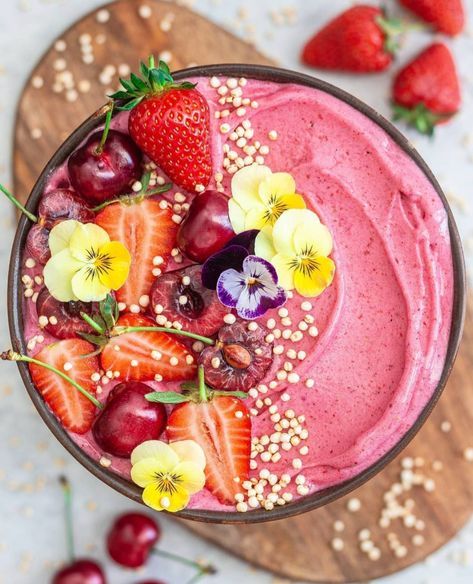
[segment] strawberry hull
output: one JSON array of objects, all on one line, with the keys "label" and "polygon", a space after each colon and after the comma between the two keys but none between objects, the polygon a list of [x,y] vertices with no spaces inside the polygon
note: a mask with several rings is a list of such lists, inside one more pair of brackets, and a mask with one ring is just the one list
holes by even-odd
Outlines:
[{"label": "strawberry hull", "polygon": [[[266,462],[259,451],[254,457],[258,467],[250,469],[250,477],[258,477],[263,468],[278,476],[289,475],[292,481],[284,488],[289,504],[276,503],[274,511],[235,514],[235,506],[222,504],[206,489],[193,496],[184,516],[208,520],[268,520],[312,508],[348,491],[386,464],[399,444],[405,444],[421,425],[444,384],[459,342],[464,297],[461,252],[446,205],[425,167],[406,153],[404,141],[387,126],[388,132],[371,119],[356,101],[356,108],[327,91],[299,84],[250,79],[240,88],[253,104],[242,117],[234,111],[225,120],[231,130],[222,133],[214,112],[221,110],[220,95],[207,78],[192,79],[208,102],[210,111],[213,173],[223,172],[222,189],[229,195],[231,176],[223,167],[224,150],[232,149],[245,156],[230,135],[240,127],[247,132],[247,142],[259,141],[264,163],[274,171],[291,171],[299,191],[333,233],[337,271],[334,283],[321,297],[307,300],[295,294],[286,302],[287,317],[272,309],[260,321],[273,330],[291,331],[274,342],[279,348],[256,396],[245,401],[250,413],[252,437],[264,442],[275,433],[274,405],[285,424],[279,434],[289,434],[289,449],[285,438],[277,444],[279,456]],[[94,461],[106,459],[107,472],[97,463],[93,471],[112,484],[112,475],[129,478],[130,461],[111,457],[99,449],[90,432],[82,435],[69,434],[74,443]],[[27,340],[42,333],[46,344],[55,340],[39,329],[33,302],[23,302],[24,327],[21,335]],[[47,191],[65,182],[65,164],[49,175]],[[126,131],[129,114],[124,112],[113,118],[112,128]],[[149,385],[157,391],[179,389],[179,383],[150,381]],[[138,500],[140,491],[118,481],[114,486]],[[110,379],[96,396],[103,402],[117,381]],[[280,79],[316,84],[307,77],[278,73]],[[162,196],[171,203],[182,189],[174,188]],[[185,266],[171,258],[165,272]],[[27,270],[29,275],[39,274],[39,267]],[[277,75],[257,69],[263,77]],[[304,475],[303,489],[295,477]],[[208,188],[218,188],[213,176]],[[194,194],[184,193],[189,204]]]}]

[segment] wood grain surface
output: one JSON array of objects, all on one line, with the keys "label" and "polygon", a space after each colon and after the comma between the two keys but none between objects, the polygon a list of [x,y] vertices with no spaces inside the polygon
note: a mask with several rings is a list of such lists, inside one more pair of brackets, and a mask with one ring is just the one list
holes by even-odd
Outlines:
[{"label": "wood grain surface", "polygon": [[[473,308],[470,304],[464,341],[453,373],[444,394],[429,420],[402,455],[357,492],[328,506],[305,515],[267,524],[239,526],[184,523],[188,528],[248,561],[288,578],[326,583],[333,582],[364,581],[394,572],[421,560],[449,540],[469,518],[473,505],[473,464],[464,459],[464,449],[473,446],[473,378]],[[118,84],[118,66],[133,65],[151,53],[167,58],[172,70],[194,64],[222,62],[272,63],[253,48],[201,17],[180,6],[167,2],[146,0],[151,12],[146,19],[139,15],[140,1],[122,0],[106,6],[108,12],[91,13],[63,34],[60,43],[47,52],[35,69],[20,99],[15,133],[14,164],[14,190],[24,200],[46,162],[65,136],[105,101],[105,93]],[[411,498],[414,506],[408,514],[417,517],[417,526],[407,527],[402,518],[394,519],[388,527],[380,527],[379,520],[386,491],[394,484],[400,485],[401,460],[407,458],[406,466],[414,459],[423,464],[414,471],[425,476],[424,485],[415,486],[399,498],[402,503]],[[358,533],[363,528],[370,528],[373,543],[381,552],[380,559],[372,559],[359,548]],[[356,497],[362,504],[357,513],[347,510],[348,500]],[[83,58],[91,52],[80,48],[90,44],[93,51],[93,63],[84,63]],[[389,544],[393,533],[398,535],[398,558]],[[343,541],[343,551],[334,551],[331,541],[336,537]],[[344,531],[335,532],[334,521],[344,521]]]}]

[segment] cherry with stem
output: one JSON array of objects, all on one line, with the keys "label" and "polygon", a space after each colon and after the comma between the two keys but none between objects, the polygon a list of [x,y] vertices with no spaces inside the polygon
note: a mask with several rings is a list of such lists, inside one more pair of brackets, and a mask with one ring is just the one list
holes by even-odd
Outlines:
[{"label": "cherry with stem", "polygon": [[70,484],[66,477],[60,476],[59,481],[63,491],[65,508],[65,526],[67,547],[69,559],[68,564],[59,570],[54,576],[51,584],[106,584],[106,579],[103,571],[100,565],[91,559],[83,558],[76,558],[75,553],[72,513],[72,493]]}]

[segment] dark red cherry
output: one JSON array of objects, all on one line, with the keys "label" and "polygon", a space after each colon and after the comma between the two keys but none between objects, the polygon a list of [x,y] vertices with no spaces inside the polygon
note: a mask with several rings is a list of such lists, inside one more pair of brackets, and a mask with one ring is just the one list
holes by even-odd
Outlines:
[{"label": "dark red cherry", "polygon": [[151,305],[155,317],[164,317],[170,322],[178,321],[182,326],[183,330],[194,332],[206,336],[214,334],[223,325],[223,317],[228,313],[228,309],[221,304],[215,292],[203,286],[201,278],[201,266],[194,265],[183,269],[164,273],[155,280],[150,293]]},{"label": "dark red cherry", "polygon": [[73,191],[69,189],[57,189],[44,194],[41,199],[38,207],[39,223],[50,229],[60,220],[74,219],[83,223],[93,222],[95,215],[86,202]]},{"label": "dark red cherry", "polygon": [[81,332],[92,334],[95,332],[84,320],[80,314],[84,312],[92,317],[99,314],[99,303],[85,303],[78,301],[73,301],[64,303],[57,300],[50,294],[45,286],[39,294],[37,299],[36,306],[38,318],[42,316],[48,319],[47,324],[43,325],[40,321],[40,326],[53,336],[59,339],[65,339],[79,337]]},{"label": "dark red cherry", "polygon": [[27,235],[25,246],[25,257],[31,257],[41,264],[45,264],[49,259],[51,255],[48,243],[49,237],[49,230],[37,223],[32,226]]},{"label": "dark red cherry", "polygon": [[99,204],[105,201],[118,196],[126,192],[134,181],[140,178],[141,172],[142,153],[128,135],[114,130],[110,130],[102,151],[98,151],[102,136],[102,131],[94,132],[84,144],[71,155],[68,162],[68,167],[71,184],[85,199],[95,204]]},{"label": "dark red cherry", "polygon": [[114,561],[123,566],[131,568],[137,568],[143,566],[146,562],[151,551],[160,539],[161,533],[159,525],[150,516],[136,512],[131,512],[120,515],[113,524],[107,536],[107,545],[108,553]]},{"label": "dark red cherry", "polygon": [[43,195],[38,206],[38,223],[34,224],[28,233],[26,243],[26,251],[28,256],[32,257],[40,263],[45,264],[51,256],[48,243],[49,237],[49,231],[59,222],[63,220],[72,219],[85,223],[94,221],[95,216],[92,210],[87,206],[86,202],[82,199],[73,191],[69,189],[56,189]]},{"label": "dark red cherry", "polygon": [[55,575],[52,581],[52,584],[106,584],[106,579],[104,573],[99,564],[91,560],[84,558],[86,559],[77,559],[60,570]]},{"label": "dark red cherry", "polygon": [[92,429],[93,435],[99,447],[108,453],[118,457],[129,457],[136,446],[145,441],[158,439],[166,427],[167,419],[166,409],[163,404],[150,402],[143,397],[148,393],[152,393],[153,389],[143,383],[130,381],[118,384],[110,393],[104,408],[94,422]]},{"label": "dark red cherry", "polygon": [[211,255],[218,251],[235,235],[231,226],[228,214],[228,197],[223,193],[212,190],[208,190],[195,197],[179,229],[177,238],[178,246],[187,257],[196,262],[202,263]]}]

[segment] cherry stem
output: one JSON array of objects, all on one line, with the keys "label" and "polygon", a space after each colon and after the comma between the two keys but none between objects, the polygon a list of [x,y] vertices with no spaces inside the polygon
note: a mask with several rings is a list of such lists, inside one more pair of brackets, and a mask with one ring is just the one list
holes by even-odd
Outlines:
[{"label": "cherry stem", "polygon": [[0,191],[4,193],[6,196],[19,210],[33,222],[35,223],[39,222],[37,216],[27,210],[25,206],[20,203],[12,193],[1,184],[0,185]]},{"label": "cherry stem", "polygon": [[85,312],[81,312],[81,316],[83,320],[97,332],[100,334],[104,334],[104,329],[87,314]]},{"label": "cherry stem", "polygon": [[163,185],[159,186],[152,190],[148,192],[141,192],[135,195],[124,195],[115,199],[110,200],[102,203],[93,208],[92,211],[97,212],[112,204],[121,203],[126,205],[130,205],[136,202],[137,203],[148,197],[150,197],[157,194],[161,194],[170,190],[172,186],[172,183],[166,183]]},{"label": "cherry stem", "polygon": [[114,102],[110,101],[107,107],[107,110],[104,127],[100,143],[95,152],[98,155],[102,154],[109,132],[114,106]]},{"label": "cherry stem", "polygon": [[196,582],[202,576],[207,574],[211,575],[216,573],[215,568],[209,564],[203,565],[197,562],[169,552],[155,548],[151,550],[154,554],[175,561],[188,566],[192,567],[198,571],[197,574],[192,577],[188,584],[192,582]]},{"label": "cherry stem", "polygon": [[199,393],[199,398],[201,402],[208,402],[207,387],[205,383],[205,371],[203,365],[199,365],[198,370]]},{"label": "cherry stem", "polygon": [[74,544],[73,524],[72,517],[72,493],[71,486],[68,480],[65,476],[60,476],[59,481],[63,490],[65,509],[65,518],[66,536],[68,553],[71,564],[75,559]]},{"label": "cherry stem", "polygon": [[138,327],[128,326],[115,326],[112,332],[112,336],[119,336],[123,334],[135,332],[164,332],[178,335],[183,336],[197,340],[209,345],[213,345],[216,343],[213,339],[196,334],[188,331],[173,329],[166,327],[136,326]]},{"label": "cherry stem", "polygon": [[89,392],[69,376],[53,366],[47,363],[22,354],[17,353],[13,351],[5,351],[0,356],[0,360],[19,361],[34,364],[44,368],[53,372],[69,383],[94,404],[98,409],[103,409],[103,404],[99,401]]}]

